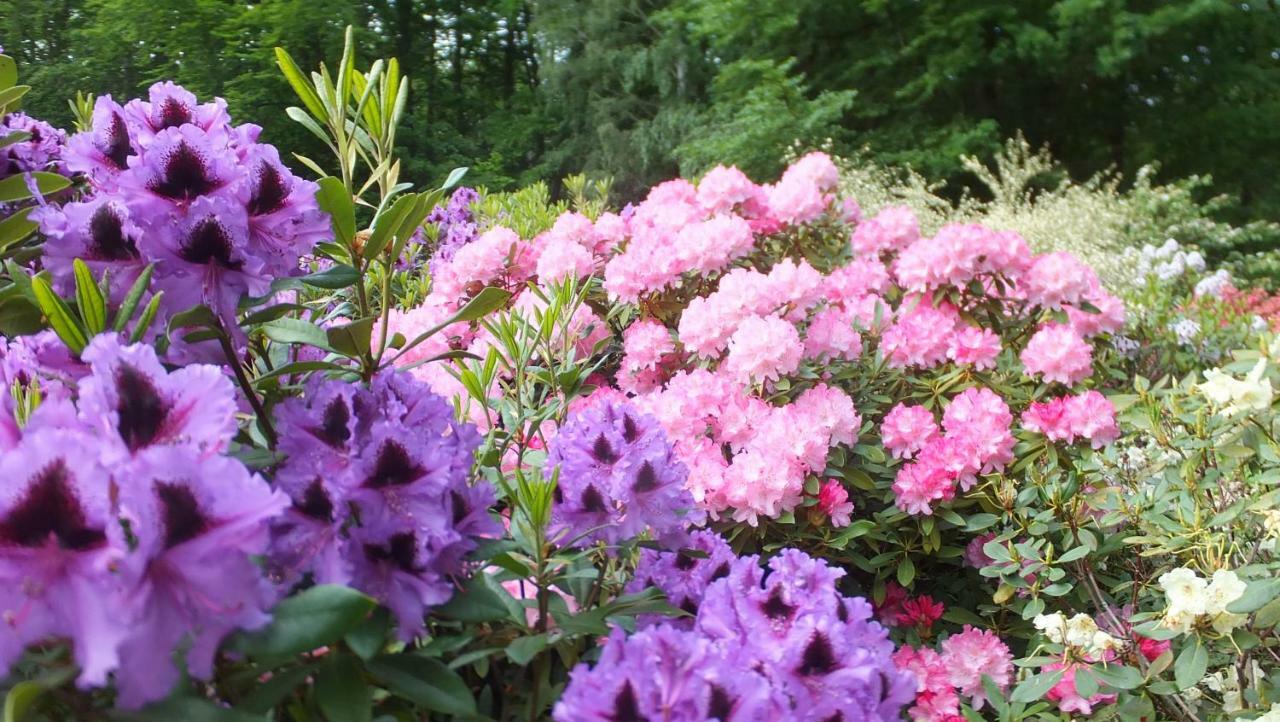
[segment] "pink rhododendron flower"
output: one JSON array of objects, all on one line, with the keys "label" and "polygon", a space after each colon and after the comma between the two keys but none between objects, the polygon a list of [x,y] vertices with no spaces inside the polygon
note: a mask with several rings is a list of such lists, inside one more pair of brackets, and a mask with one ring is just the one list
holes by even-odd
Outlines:
[{"label": "pink rhododendron flower", "polygon": [[1116,422],[1114,405],[1099,392],[1091,390],[1078,395],[1060,397],[1044,402],[1033,402],[1022,415],[1022,425],[1029,430],[1044,434],[1049,440],[1073,443],[1078,439],[1089,440],[1094,449],[1105,447],[1119,437],[1120,432]]},{"label": "pink rhododendron flower", "polygon": [[776,316],[750,317],[742,322],[729,340],[729,353],[726,363],[726,370],[743,384],[776,381],[782,376],[792,373],[799,367],[803,348],[798,333],[793,325]]},{"label": "pink rhododendron flower", "polygon": [[954,333],[948,349],[948,357],[957,364],[971,366],[979,370],[996,368],[995,362],[1001,350],[1000,338],[991,330],[970,326],[965,326]]},{"label": "pink rhododendron flower", "polygon": [[931,515],[933,503],[949,500],[954,497],[956,486],[956,477],[944,469],[929,463],[917,461],[905,465],[899,469],[892,487],[896,497],[895,503],[901,509],[913,515]]},{"label": "pink rhododendron flower", "polygon": [[563,281],[570,277],[586,278],[592,274],[594,262],[593,256],[587,248],[568,238],[562,237],[555,237],[543,247],[536,264],[536,273],[540,282],[546,284]]},{"label": "pink rhododendron flower", "polygon": [[1007,688],[1012,678],[1012,653],[995,633],[965,625],[961,633],[952,635],[941,643],[942,656],[949,671],[949,681],[957,687],[960,694],[969,697],[975,710],[981,709],[988,700],[982,682],[983,675],[988,675],[1001,690]]},{"label": "pink rhododendron flower", "polygon": [[1042,668],[1042,672],[1051,672],[1060,669],[1064,669],[1064,675],[1054,687],[1045,695],[1046,699],[1056,702],[1060,710],[1064,712],[1073,712],[1085,715],[1092,714],[1094,706],[1111,703],[1117,699],[1117,695],[1097,693],[1087,698],[1080,696],[1074,684],[1075,674],[1080,665],[1073,663],[1065,665],[1054,662]]},{"label": "pink rhododendron flower", "polygon": [[977,456],[977,463],[985,473],[1001,469],[1013,460],[1012,452],[1015,442],[1010,431],[1013,416],[1002,398],[989,389],[974,387],[966,390],[954,398],[944,411],[942,424],[948,437],[964,438],[970,441]]},{"label": "pink rhododendron flower", "polygon": [[872,257],[854,258],[849,264],[832,270],[823,280],[823,295],[829,303],[859,298],[873,293],[878,294],[888,289],[889,283],[888,271],[883,263]]},{"label": "pink rhododendron flower", "polygon": [[854,508],[853,503],[848,501],[848,492],[838,480],[828,479],[820,489],[818,499],[818,506],[830,519],[833,526],[838,527],[847,527],[850,523],[850,516]]},{"label": "pink rhododendron flower", "polygon": [[804,357],[813,359],[824,358],[850,360],[856,359],[863,350],[861,337],[853,327],[854,319],[852,313],[841,308],[832,307],[819,312],[812,318],[805,333],[804,346]]},{"label": "pink rhododendron flower", "polygon": [[881,440],[886,449],[890,451],[895,458],[911,458],[940,433],[932,412],[921,406],[915,406],[899,403],[891,409],[882,422],[880,429]]},{"label": "pink rhododendron flower", "polygon": [[1092,354],[1090,346],[1069,326],[1061,324],[1048,324],[1041,327],[1031,338],[1020,357],[1028,376],[1042,376],[1045,381],[1073,385],[1087,377],[1092,372]]},{"label": "pink rhododendron flower", "polygon": [[947,285],[962,287],[981,275],[1000,274],[1011,277],[1019,276],[1030,261],[1031,255],[1029,246],[1016,234],[1001,233],[976,224],[947,224],[932,239],[919,239],[903,250],[894,265],[894,271],[899,283],[907,290],[921,292]]},{"label": "pink rhododendron flower", "polygon": [[929,368],[940,363],[946,359],[952,337],[959,320],[956,311],[949,306],[935,308],[921,301],[908,311],[900,311],[899,316],[883,333],[881,339],[881,349],[890,366],[897,368],[909,367]]},{"label": "pink rhododendron flower", "polygon": [[1106,291],[1099,284],[1097,288],[1092,289],[1084,301],[1096,308],[1097,312],[1071,306],[1064,307],[1068,317],[1069,325],[1085,339],[1103,333],[1115,333],[1123,329],[1126,318],[1126,310],[1122,301]]},{"label": "pink rhododendron flower", "polygon": [[889,206],[879,211],[874,217],[859,224],[852,234],[851,245],[856,254],[874,255],[886,251],[896,251],[906,248],[919,239],[919,225],[914,213],[911,209],[905,206]]},{"label": "pink rhododendron flower", "polygon": [[906,625],[919,628],[922,632],[926,632],[934,623],[940,620],[945,611],[945,606],[927,595],[922,595],[907,600],[902,603],[901,621]]},{"label": "pink rhododendron flower", "polygon": [[1033,303],[1044,307],[1058,309],[1064,306],[1077,304],[1098,286],[1098,281],[1093,271],[1068,252],[1059,251],[1045,254],[1036,257],[1026,275],[1025,282],[1028,299]]},{"label": "pink rhododendron flower", "polygon": [[768,204],[773,216],[785,223],[795,225],[809,222],[821,216],[832,202],[827,192],[835,187],[839,180],[838,171],[828,155],[815,151],[803,157],[788,167],[779,181],[768,189]]},{"label": "pink rhododendron flower", "polygon": [[950,680],[950,672],[944,659],[935,650],[925,647],[918,650],[904,645],[894,653],[893,660],[898,669],[912,672],[917,677],[917,693],[914,705],[908,711],[910,717],[918,722],[941,722],[959,714],[959,698]]},{"label": "pink rhododendron flower", "polygon": [[740,206],[761,205],[765,202],[762,189],[736,167],[717,165],[705,174],[697,186],[696,197],[699,206],[709,214],[728,213]]}]

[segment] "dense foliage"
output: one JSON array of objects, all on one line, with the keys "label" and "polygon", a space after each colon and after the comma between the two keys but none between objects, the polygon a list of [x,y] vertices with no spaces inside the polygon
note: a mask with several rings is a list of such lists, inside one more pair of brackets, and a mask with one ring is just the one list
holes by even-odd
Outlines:
[{"label": "dense foliage", "polygon": [[[26,93],[8,56],[0,61],[0,553],[0,647],[6,720],[600,720],[853,722],[857,720],[1274,720],[1280,717],[1280,444],[1273,381],[1280,380],[1280,342],[1263,301],[1209,255],[1211,241],[1241,230],[1200,217],[1185,183],[1120,190],[1109,176],[1027,190],[1054,167],[1019,139],[994,158],[994,170],[966,159],[993,197],[945,200],[918,173],[896,174],[817,151],[796,154],[768,184],[719,159],[763,153],[770,126],[719,118],[723,134],[690,145],[710,170],[628,192],[640,200],[616,209],[609,182],[566,177],[560,202],[540,183],[506,194],[459,186],[464,168],[428,189],[399,149],[412,117],[406,68],[394,59],[359,67],[350,30],[339,62],[308,72],[279,47],[273,59],[297,105],[286,112],[320,149],[297,157],[313,182],[218,100],[160,80],[141,97],[78,98],[72,132],[17,111]],[[747,92],[762,109],[780,98],[750,80],[754,72],[786,84],[790,65],[724,57],[713,83]],[[825,128],[845,101],[835,92],[804,101],[793,125]],[[655,16],[697,26],[723,6],[666,8]],[[759,17],[769,39],[805,6]],[[697,43],[653,52],[716,49],[719,39],[694,33]]]}]

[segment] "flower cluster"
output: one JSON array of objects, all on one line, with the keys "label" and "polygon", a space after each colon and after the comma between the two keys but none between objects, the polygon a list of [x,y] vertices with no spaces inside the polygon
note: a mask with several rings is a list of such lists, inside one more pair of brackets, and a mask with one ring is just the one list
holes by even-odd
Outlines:
[{"label": "flower cluster", "polygon": [[1162,620],[1162,625],[1180,634],[1187,634],[1204,621],[1220,634],[1228,634],[1247,620],[1247,616],[1227,611],[1227,607],[1243,595],[1247,586],[1232,570],[1222,569],[1216,570],[1208,581],[1194,571],[1183,566],[1166,573],[1157,580],[1167,599],[1167,607]]},{"label": "flower cluster", "polygon": [[384,370],[366,389],[340,381],[312,381],[301,398],[288,399],[277,409],[280,449],[288,458],[275,475],[275,482],[292,504],[272,525],[268,563],[278,582],[287,587],[307,574],[317,583],[348,584],[380,600],[397,615],[401,638],[410,639],[422,631],[425,608],[448,601],[454,590],[450,577],[462,573],[464,556],[476,547],[476,538],[498,532],[487,511],[493,500],[489,485],[470,486],[468,479],[480,438],[472,425],[455,422],[450,405],[407,374]]},{"label": "flower cluster", "polygon": [[1115,409],[1113,404],[1097,391],[1090,390],[1077,395],[1057,397],[1044,402],[1033,402],[1021,416],[1023,428],[1042,434],[1051,441],[1063,441],[1069,444],[1081,440],[1087,440],[1096,449],[1111,443],[1119,437],[1120,431],[1115,419]]},{"label": "flower cluster", "polygon": [[[921,407],[910,407],[900,403],[886,417],[887,430],[881,430],[886,446],[898,457],[915,456],[914,460],[900,467],[893,485],[898,507],[913,514],[931,514],[933,505],[953,498],[957,490],[967,490],[975,484],[978,474],[1000,470],[1013,460],[1014,439],[1011,433],[1012,415],[1004,401],[990,389],[973,387],[958,394],[944,410],[941,434],[931,413]],[[915,431],[914,438],[903,435]]]},{"label": "flower cluster", "polygon": [[655,419],[626,404],[603,400],[571,414],[549,443],[546,470],[547,478],[557,478],[552,515],[554,523],[553,533],[571,540],[598,540],[613,544],[649,531],[657,538],[669,543],[681,542],[687,525],[700,522],[702,514],[694,509],[694,500],[684,486],[688,471],[676,457],[667,437]]},{"label": "flower cluster", "polygon": [[702,560],[674,551],[644,556],[637,577],[653,582],[693,617],[691,622],[652,624],[628,639],[617,633],[605,644],[605,653],[595,667],[578,666],[553,714],[558,721],[640,719],[760,721],[778,719],[837,721],[897,719],[903,706],[911,700],[914,687],[911,674],[896,668],[891,660],[893,646],[882,627],[871,620],[872,610],[866,600],[842,596],[835,585],[844,572],[790,548],[770,560],[767,574],[756,557],[734,558],[725,541],[705,534],[695,542],[709,556]]},{"label": "flower cluster", "polygon": [[1274,397],[1274,392],[1270,379],[1265,377],[1267,369],[1267,358],[1260,358],[1242,380],[1238,379],[1216,368],[1204,371],[1205,381],[1195,387],[1226,417],[1244,411],[1258,412],[1270,408]]},{"label": "flower cluster", "polygon": [[42,171],[65,173],[65,166],[62,160],[66,142],[66,134],[43,121],[33,118],[22,112],[13,112],[0,117],[0,140],[17,133],[25,134],[26,138],[0,146],[0,179],[23,173]]},{"label": "flower cluster", "polygon": [[[113,335],[95,337],[81,355],[86,366],[52,383],[67,384],[68,394],[47,397],[12,439],[2,433],[0,516],[0,604],[7,622],[0,648],[0,664],[8,668],[27,645],[52,637],[69,639],[84,686],[102,686],[114,672],[120,705],[131,708],[165,696],[181,676],[171,655],[184,647],[187,672],[198,678],[209,678],[218,644],[230,631],[263,627],[277,594],[254,561],[268,549],[269,523],[283,512],[289,501],[235,459],[224,454],[236,429],[234,388],[217,367],[197,365],[166,372],[149,346],[122,346]],[[29,379],[40,379],[48,365],[17,370]],[[21,365],[21,354],[8,353],[5,362]]]},{"label": "flower cluster", "polygon": [[470,206],[480,197],[473,188],[461,187],[454,191],[446,205],[435,207],[425,219],[426,223],[436,225],[437,235],[434,249],[428,263],[428,268],[433,275],[453,259],[459,249],[476,239],[479,232]]},{"label": "flower cluster", "polygon": [[950,635],[939,644],[940,652],[927,647],[916,649],[905,645],[893,655],[893,660],[899,669],[913,673],[917,681],[915,702],[908,711],[911,718],[920,722],[949,722],[960,717],[959,704],[963,696],[976,711],[988,702],[982,678],[987,677],[1000,689],[1007,688],[1013,676],[1012,654],[1006,645],[992,632],[976,629],[966,625],[962,632]]},{"label": "flower cluster", "polygon": [[329,233],[328,220],[315,203],[316,185],[292,175],[273,146],[256,142],[261,129],[253,125],[232,126],[223,100],[200,104],[193,94],[169,82],[152,85],[147,100],[135,99],[122,106],[104,95],[95,102],[91,128],[68,139],[65,155],[66,168],[89,179],[90,196],[59,208],[47,207],[38,214],[42,234],[46,235],[45,264],[64,287],[71,286],[71,260],[81,258],[97,273],[109,271],[117,301],[146,264],[156,263],[154,285],[165,294],[162,308],[168,315],[204,303],[231,322],[241,295],[265,295],[273,279],[298,273],[300,258]]}]

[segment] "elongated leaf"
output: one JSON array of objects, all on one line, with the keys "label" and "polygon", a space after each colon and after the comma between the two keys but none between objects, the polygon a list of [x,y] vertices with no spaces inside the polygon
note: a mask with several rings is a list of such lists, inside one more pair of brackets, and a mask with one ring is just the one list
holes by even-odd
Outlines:
[{"label": "elongated leaf", "polygon": [[271,679],[255,685],[252,692],[238,704],[237,708],[253,714],[266,714],[288,697],[293,691],[303,685],[315,670],[313,664],[272,673]]},{"label": "elongated leaf", "polygon": [[159,305],[160,305],[164,296],[164,291],[158,291],[151,299],[140,316],[130,335],[130,343],[137,343],[143,340],[158,312]]},{"label": "elongated leaf", "polygon": [[1062,678],[1064,674],[1063,670],[1056,670],[1049,673],[1036,674],[1021,682],[1013,691],[1009,699],[1014,702],[1029,703],[1042,699]]},{"label": "elongated leaf", "polygon": [[298,279],[302,284],[328,290],[335,290],[344,288],[354,285],[359,279],[359,273],[352,266],[344,264],[336,264],[330,268],[316,273],[309,274]]},{"label": "elongated leaf", "polygon": [[41,312],[45,315],[56,334],[77,355],[84,349],[88,341],[86,333],[65,302],[57,295],[43,278],[36,276],[31,279],[33,289]]},{"label": "elongated leaf", "polygon": [[0,89],[5,89],[11,87],[17,83],[18,76],[16,62],[9,56],[0,54]]},{"label": "elongated leaf", "polygon": [[295,303],[280,303],[260,309],[245,316],[241,321],[241,325],[248,326],[269,322],[283,317],[294,311],[307,311],[310,307]]},{"label": "elongated leaf", "polygon": [[1261,579],[1250,582],[1242,596],[1227,606],[1228,613],[1247,614],[1255,611],[1280,596],[1280,579],[1270,578],[1272,579]]},{"label": "elongated leaf", "polygon": [[418,199],[415,194],[406,194],[395,200],[390,207],[384,210],[375,218],[372,230],[362,252],[362,256],[366,259],[375,258],[401,229],[402,225],[414,208]]},{"label": "elongated leaf", "polygon": [[312,118],[302,109],[295,106],[289,106],[285,112],[287,116],[304,127],[328,146],[332,150],[336,153],[337,151],[328,133]]},{"label": "elongated leaf", "polygon": [[322,178],[318,181],[317,201],[321,209],[329,213],[336,240],[344,245],[350,243],[356,232],[355,209],[351,195],[340,179],[330,176]]},{"label": "elongated leaf", "polygon": [[317,371],[351,371],[349,367],[326,361],[299,361],[282,365],[257,377],[252,383],[256,384],[287,375],[307,373]]},{"label": "elongated leaf", "polygon": [[272,340],[281,343],[301,343],[325,350],[331,350],[325,330],[310,322],[299,319],[289,318],[280,318],[262,325],[262,329],[265,335]]},{"label": "elongated leaf", "polygon": [[362,593],[347,587],[332,585],[320,585],[306,590],[279,603],[272,612],[272,622],[263,630],[244,636],[237,647],[247,654],[272,658],[288,657],[332,644],[348,632],[357,627],[376,606],[376,602]]},{"label": "elongated leaf", "polygon": [[5,203],[28,199],[32,196],[27,184],[27,176],[30,176],[36,187],[42,195],[48,195],[62,190],[70,186],[70,180],[62,175],[46,172],[34,172],[27,174],[19,174],[0,180],[0,201]]},{"label": "elongated leaf", "polygon": [[468,687],[458,674],[439,661],[425,657],[400,654],[379,656],[369,661],[365,666],[391,693],[426,709],[446,714],[463,716],[476,714],[476,705]]},{"label": "elongated leaf", "polygon": [[34,681],[22,681],[12,687],[6,696],[4,702],[4,715],[3,722],[23,722],[39,698],[46,690],[44,686]]},{"label": "elongated leaf", "polygon": [[73,274],[75,282],[75,292],[80,318],[89,337],[95,336],[106,329],[106,300],[102,292],[87,265],[81,259],[73,259]]},{"label": "elongated leaf", "polygon": [[25,85],[16,85],[0,91],[0,110],[8,110],[12,108],[16,108],[17,102],[31,90],[31,86]]},{"label": "elongated leaf", "polygon": [[370,722],[372,711],[372,692],[356,659],[348,655],[332,655],[326,664],[321,667],[316,679],[315,691],[317,704],[328,720],[341,720],[345,722]]},{"label": "elongated leaf", "polygon": [[457,185],[470,169],[466,167],[460,167],[452,170],[446,180],[439,188],[446,191]]},{"label": "elongated leaf", "polygon": [[288,82],[310,113],[318,119],[326,118],[325,110],[314,90],[309,83],[290,55],[283,48],[277,47],[275,53],[277,64]]},{"label": "elongated leaf", "polygon": [[38,224],[28,219],[35,208],[35,206],[22,209],[7,218],[0,220],[0,251],[19,242],[31,234],[38,228]]},{"label": "elongated leaf", "polygon": [[189,697],[181,697],[166,700],[148,706],[136,712],[119,713],[113,718],[125,722],[173,722],[178,719],[184,722],[267,722],[265,717],[237,710],[224,708],[206,700]]},{"label": "elongated leaf", "polygon": [[143,295],[147,289],[154,271],[154,264],[148,264],[143,270],[130,288],[116,313],[112,328],[116,332],[121,332],[131,319]]}]

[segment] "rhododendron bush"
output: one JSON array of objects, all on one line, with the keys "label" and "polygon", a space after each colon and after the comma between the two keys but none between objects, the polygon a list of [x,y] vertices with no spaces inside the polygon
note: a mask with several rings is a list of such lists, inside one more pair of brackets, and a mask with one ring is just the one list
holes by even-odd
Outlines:
[{"label": "rhododendron bush", "polygon": [[[1192,252],[1166,247],[1144,251],[1142,291],[1115,292],[1070,252],[1035,253],[1017,232],[957,222],[927,233],[905,205],[864,213],[826,154],[806,153],[766,184],[728,166],[654,186],[640,202],[609,210],[606,184],[572,183],[573,203],[457,187],[461,171],[433,190],[400,178],[394,143],[405,81],[394,60],[357,71],[350,42],[339,66],[305,77],[283,50],[278,62],[302,104],[291,112],[335,152],[308,181],[249,125],[233,125],[225,106],[161,82],[142,100],[97,99],[81,108],[81,131],[64,135],[9,114],[0,183],[16,252],[6,258],[0,344],[0,608],[7,719],[443,719],[667,721],[1058,719],[1272,719],[1280,682],[1276,417],[1271,413],[1280,344],[1230,311],[1229,282],[1211,274],[1176,286],[1144,281],[1184,273]],[[1180,353],[1169,315],[1205,320],[1216,345]]]}]

